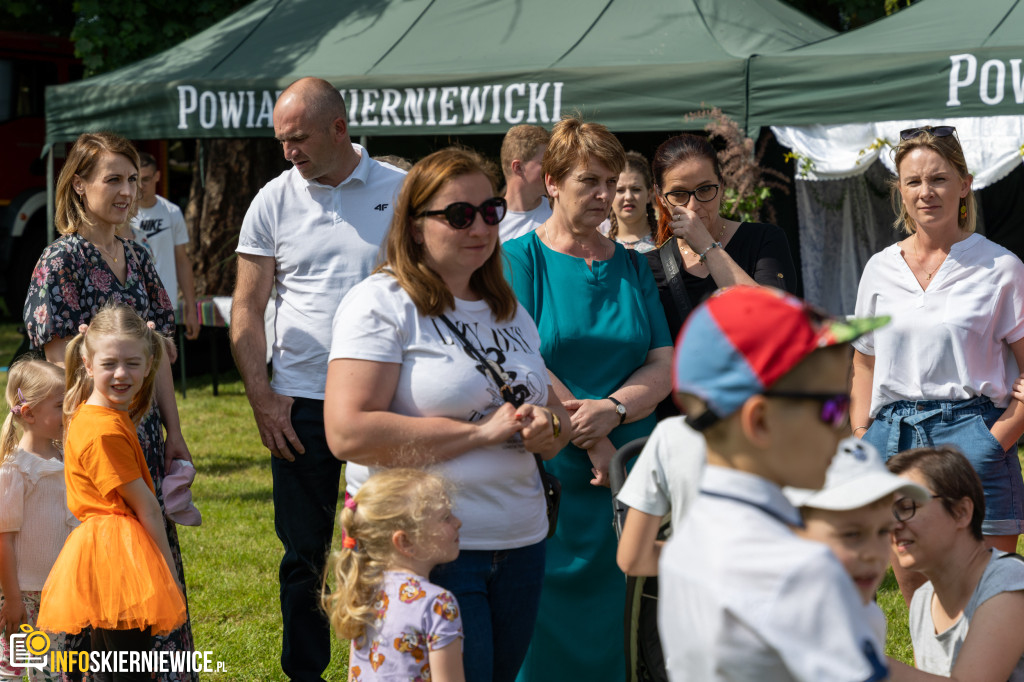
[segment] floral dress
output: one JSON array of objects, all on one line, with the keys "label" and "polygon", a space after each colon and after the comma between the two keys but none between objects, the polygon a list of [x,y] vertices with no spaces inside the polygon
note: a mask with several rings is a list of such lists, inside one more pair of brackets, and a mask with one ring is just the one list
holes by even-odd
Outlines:
[{"label": "floral dress", "polygon": [[[118,281],[96,246],[76,233],[63,236],[44,249],[32,274],[23,313],[26,330],[33,348],[41,349],[52,339],[76,336],[80,324],[88,324],[107,300],[130,306],[145,320],[154,322],[157,331],[170,335],[175,329],[173,306],[159,279],[154,264],[144,248],[120,237],[127,267],[124,284]],[[157,500],[163,510],[164,440],[159,411],[154,401],[152,409],[140,423],[137,432],[156,491]],[[185,625],[166,636],[155,638],[155,650],[194,650],[190,620],[186,619]],[[165,524],[172,555],[183,586],[185,579],[175,524],[165,518]],[[160,673],[156,678],[164,682],[177,682],[199,679],[195,673]],[[69,648],[77,648],[74,642],[69,642]]]}]

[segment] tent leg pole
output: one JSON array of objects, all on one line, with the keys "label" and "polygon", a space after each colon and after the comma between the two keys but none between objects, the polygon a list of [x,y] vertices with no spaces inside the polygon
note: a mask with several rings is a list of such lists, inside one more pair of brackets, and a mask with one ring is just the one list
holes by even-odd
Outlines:
[{"label": "tent leg pole", "polygon": [[47,155],[47,169],[46,173],[47,181],[47,244],[52,243],[55,239],[55,228],[54,223],[55,213],[54,198],[55,200],[54,183],[54,145],[50,144]]}]

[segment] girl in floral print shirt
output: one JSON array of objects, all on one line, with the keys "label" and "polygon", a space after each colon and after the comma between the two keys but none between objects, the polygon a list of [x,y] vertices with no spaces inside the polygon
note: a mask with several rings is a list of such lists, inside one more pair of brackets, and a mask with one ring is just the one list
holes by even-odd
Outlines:
[{"label": "girl in floral print shirt", "polygon": [[458,530],[462,522],[451,513],[451,501],[446,482],[438,476],[414,469],[387,469],[370,477],[353,498],[348,498],[340,517],[343,535],[342,549],[333,554],[328,572],[336,584],[332,593],[325,586],[323,602],[338,635],[351,640],[349,677],[350,681],[464,682],[462,659],[462,626],[458,605],[453,594],[429,582],[427,577],[434,566],[455,560],[459,552]]}]

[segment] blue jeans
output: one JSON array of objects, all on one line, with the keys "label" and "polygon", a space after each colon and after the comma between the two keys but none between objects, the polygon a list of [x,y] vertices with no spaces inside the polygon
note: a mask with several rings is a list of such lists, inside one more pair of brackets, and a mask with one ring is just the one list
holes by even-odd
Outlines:
[{"label": "blue jeans", "polygon": [[961,401],[897,401],[882,408],[863,438],[876,447],[886,461],[900,451],[912,448],[945,445],[954,445],[966,456],[981,479],[984,490],[985,514],[982,531],[985,535],[1015,535],[1024,531],[1024,482],[1015,446],[1006,452],[989,430],[1005,410],[994,406],[988,398],[979,397]]},{"label": "blue jeans", "polygon": [[272,457],[271,462],[276,533],[286,549],[279,571],[281,609],[283,620],[281,666],[287,678],[301,682],[318,681],[330,662],[330,626],[319,602],[321,582],[331,542],[338,496],[342,463],[333,456],[326,443],[323,414],[323,401],[295,397],[291,417],[292,425],[305,450],[304,455],[293,452],[294,462]]},{"label": "blue jeans", "polygon": [[545,541],[530,546],[506,550],[462,550],[455,561],[437,566],[431,573],[430,581],[454,593],[459,603],[465,636],[463,661],[467,682],[513,682],[525,657],[532,635],[537,615],[545,563]]}]

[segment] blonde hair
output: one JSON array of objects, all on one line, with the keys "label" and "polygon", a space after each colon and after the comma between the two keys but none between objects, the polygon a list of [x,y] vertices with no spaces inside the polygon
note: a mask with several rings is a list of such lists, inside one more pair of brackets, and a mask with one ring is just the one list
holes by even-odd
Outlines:
[{"label": "blonde hair", "polygon": [[33,407],[50,397],[64,393],[65,373],[60,367],[44,360],[35,358],[23,358],[16,361],[9,369],[5,396],[9,408],[0,433],[0,462],[6,461],[17,448],[19,440],[18,429],[25,431],[25,426],[20,412],[25,406]]},{"label": "blonde hair", "polygon": [[[93,225],[92,220],[88,217],[83,198],[73,189],[73,180],[76,175],[85,180],[89,180],[102,153],[118,154],[128,159],[138,172],[140,165],[139,155],[133,144],[125,138],[108,132],[82,134],[75,142],[62,168],[57,181],[55,193],[55,223],[58,231],[63,235],[77,233],[82,225]],[[138,203],[138,192],[133,195],[127,214],[126,222],[136,215]]]},{"label": "blonde hair", "polygon": [[[397,531],[402,531],[415,540],[423,540],[425,519],[439,510],[450,510],[452,505],[450,485],[442,477],[417,469],[386,469],[370,477],[339,514],[339,522],[351,547],[345,546],[331,555],[325,577],[321,598],[322,605],[339,637],[355,639],[363,635],[367,626],[372,626],[377,618],[376,595],[383,577],[395,555],[393,536]],[[327,576],[332,576],[336,584],[332,592],[327,586]]]},{"label": "blonde hair", "polygon": [[88,399],[93,390],[93,382],[85,367],[85,358],[91,359],[94,352],[93,346],[98,338],[111,336],[137,340],[143,344],[147,357],[152,360],[150,370],[144,379],[142,385],[130,403],[128,413],[134,424],[138,424],[149,409],[154,395],[157,370],[162,360],[164,352],[164,338],[144,321],[133,309],[121,304],[107,303],[94,316],[86,332],[79,333],[68,343],[65,354],[65,364],[67,377],[64,404],[64,416],[65,428],[80,405]]},{"label": "blonde hair", "polygon": [[550,134],[547,130],[540,126],[528,124],[520,124],[509,129],[503,139],[500,151],[500,160],[502,173],[507,178],[512,175],[511,163],[515,160],[519,160],[524,163],[532,159],[537,153],[538,147],[547,144],[550,138]]},{"label": "blonde hair", "polygon": [[[415,164],[405,178],[394,211],[389,231],[383,244],[384,262],[374,272],[384,271],[392,275],[413,301],[422,316],[437,316],[455,307],[454,297],[441,277],[424,262],[424,246],[415,242],[413,226],[423,218],[417,217],[432,199],[450,181],[459,177],[480,174],[487,178],[494,193],[496,185],[496,175],[493,165],[476,152],[468,149],[451,147],[430,154]],[[518,306],[515,294],[505,278],[500,242],[496,242],[494,250],[485,263],[471,274],[470,283],[472,290],[483,298],[497,321],[511,320]]]},{"label": "blonde hair", "polygon": [[[902,230],[908,235],[916,232],[917,227],[904,205],[899,189],[900,178],[899,174],[902,161],[911,151],[922,148],[931,150],[939,155],[954,169],[960,180],[966,180],[970,174],[960,142],[955,134],[938,137],[927,130],[922,130],[920,134],[910,139],[901,141],[894,151],[893,159],[896,170],[896,176],[890,184],[891,198],[896,216],[893,225],[895,229]],[[975,195],[972,188],[965,198],[960,199],[960,206],[966,206],[966,212],[962,215],[958,212],[957,219],[959,229],[966,234],[975,232],[977,221],[977,208]]]},{"label": "blonde hair", "polygon": [[605,126],[599,123],[585,122],[579,117],[566,116],[554,126],[542,162],[543,173],[550,178],[552,183],[559,184],[576,166],[588,164],[592,158],[603,164],[614,174],[621,173],[626,163],[626,153],[616,136]]}]

